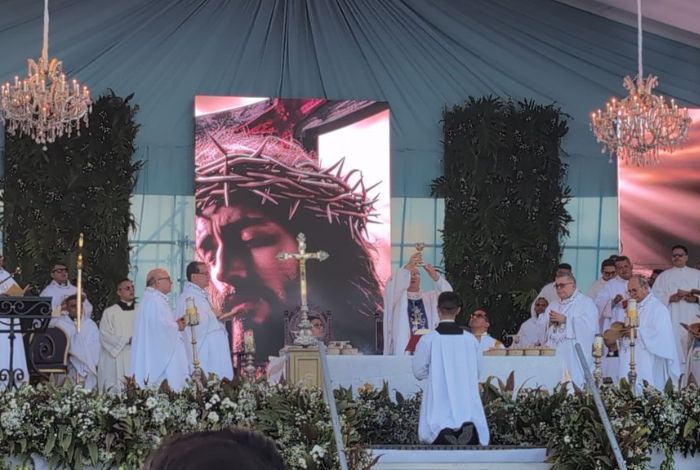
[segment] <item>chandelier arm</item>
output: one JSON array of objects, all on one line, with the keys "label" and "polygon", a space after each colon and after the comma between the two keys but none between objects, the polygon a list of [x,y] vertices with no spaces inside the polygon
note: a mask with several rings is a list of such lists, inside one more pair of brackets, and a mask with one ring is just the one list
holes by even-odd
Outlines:
[{"label": "chandelier arm", "polygon": [[43,32],[43,36],[42,57],[45,68],[48,70],[48,63],[49,65],[48,56],[48,44],[49,22],[48,0],[45,0],[44,13]]},{"label": "chandelier arm", "polygon": [[642,80],[643,76],[643,72],[642,43],[643,39],[642,28],[641,0],[637,0],[637,11],[638,45],[638,49],[637,53],[638,57],[638,80]]}]

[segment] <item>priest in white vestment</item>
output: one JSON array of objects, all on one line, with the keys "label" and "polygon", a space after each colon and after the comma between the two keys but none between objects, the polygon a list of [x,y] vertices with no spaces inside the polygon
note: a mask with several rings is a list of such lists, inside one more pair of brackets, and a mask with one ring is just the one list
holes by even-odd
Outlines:
[{"label": "priest in white vestment", "polygon": [[[604,287],[594,299],[598,312],[598,332],[601,333],[609,329],[611,324],[616,321],[624,321],[624,310],[623,306],[628,298],[627,288],[627,284],[633,273],[633,265],[627,256],[617,256],[615,262],[616,272],[616,276],[608,281]],[[604,356],[601,364],[601,368],[603,376],[612,378],[616,384],[619,379],[618,375],[619,367],[618,352],[609,350],[606,346]]]},{"label": "priest in white vestment", "polygon": [[672,260],[673,266],[662,273],[658,276],[653,287],[653,293],[669,310],[671,318],[678,357],[681,365],[685,364],[687,352],[690,346],[688,332],[680,323],[688,325],[696,321],[696,317],[700,312],[700,306],[697,296],[691,292],[700,290],[700,270],[695,269],[687,266],[688,258],[688,251],[686,247],[681,245],[677,245],[672,248]]},{"label": "priest in white vestment", "polygon": [[[194,327],[197,341],[197,353],[202,371],[206,374],[214,374],[220,378],[233,379],[233,370],[228,338],[224,324],[217,319],[222,313],[219,309],[214,309],[206,289],[210,282],[210,273],[206,263],[198,262],[192,262],[187,267],[186,272],[187,280],[184,285],[183,291],[177,300],[176,313],[179,318],[186,315],[186,298],[192,298],[199,316],[199,324]],[[188,325],[185,331],[186,344],[190,346],[187,350],[189,361],[192,362],[191,329]]]},{"label": "priest in white vestment", "polygon": [[615,262],[613,258],[609,258],[604,260],[601,264],[601,277],[595,281],[593,285],[589,289],[585,294],[592,299],[596,299],[599,292],[601,292],[609,280],[613,279],[616,275],[616,271]]},{"label": "priest in white vestment", "polygon": [[[23,336],[20,332],[20,326],[19,322],[15,322],[15,336],[13,344],[13,357],[12,370],[22,370],[22,379],[19,383],[28,383],[29,379],[29,373],[27,368]],[[0,333],[0,369],[8,369],[10,365],[10,346],[9,333]],[[17,285],[10,273],[5,270],[2,266],[4,260],[2,254],[0,254],[0,295],[3,295],[10,288]],[[10,330],[10,325],[9,320],[0,320],[0,330]],[[0,382],[0,389],[7,386],[7,382]]]},{"label": "priest in white vestment", "polygon": [[[61,308],[64,300],[68,297],[77,293],[77,287],[70,283],[68,279],[68,269],[65,264],[58,262],[52,262],[50,274],[52,281],[40,292],[40,297],[52,297],[52,307],[54,316],[60,315],[62,311]],[[92,318],[93,307],[86,297],[84,297],[83,306],[83,312]]]},{"label": "priest in white vestment", "polygon": [[548,306],[548,302],[543,296],[535,300],[533,316],[522,323],[517,335],[517,342],[514,342],[514,347],[518,348],[533,348],[541,346],[546,342],[546,334],[547,324],[542,315]]},{"label": "priest in white vestment", "polygon": [[414,253],[404,268],[400,268],[387,281],[384,294],[384,321],[383,325],[384,343],[383,354],[401,356],[407,354],[406,348],[412,335],[418,330],[433,330],[439,321],[437,310],[437,298],[441,292],[452,291],[451,285],[429,264],[423,265],[424,269],[434,283],[434,289],[429,291],[421,291],[421,278],[418,266],[422,259],[419,253]]},{"label": "priest in white vestment", "polygon": [[489,445],[489,430],[480,396],[478,380],[482,357],[474,337],[455,324],[455,318],[460,310],[461,302],[458,295],[452,292],[445,292],[439,295],[438,304],[440,322],[435,330],[421,337],[417,345],[412,366],[415,377],[419,380],[425,379],[420,411],[418,435],[421,442],[427,444],[474,444]]},{"label": "priest in white vestment", "polygon": [[123,279],[117,283],[117,295],[119,299],[117,303],[104,310],[99,326],[101,347],[98,371],[98,383],[100,390],[118,392],[124,388],[124,379],[129,373],[131,346],[136,312],[135,307],[135,294],[133,282],[128,279]]},{"label": "priest in white vestment", "polygon": [[179,391],[184,387],[190,371],[185,345],[181,332],[185,329],[184,319],[178,318],[168,302],[167,294],[172,290],[172,281],[166,270],[154,269],[149,272],[147,278],[147,286],[137,311],[132,342],[130,372],[139,386],[144,387],[158,388],[165,379],[172,390]]},{"label": "priest in white vestment", "polygon": [[479,348],[479,352],[482,354],[490,349],[499,349],[504,348],[504,345],[499,341],[494,338],[488,333],[488,329],[490,326],[490,321],[487,312],[482,309],[476,309],[470,316],[468,323],[470,333],[472,334],[477,341]]},{"label": "priest in white vestment", "polygon": [[[547,303],[550,304],[558,300],[557,292],[554,286],[555,282],[550,282],[544,286],[535,298],[535,300],[531,305],[530,313],[531,311],[531,317],[535,315],[535,303],[537,299],[542,298],[546,299]],[[554,277],[566,274],[570,274],[573,272],[570,264],[566,263],[560,263],[557,267]]]},{"label": "priest in white vestment", "polygon": [[77,329],[77,295],[71,295],[65,299],[62,305],[63,309],[62,315],[52,321],[53,325],[63,330],[68,338],[69,352],[68,376],[76,383],[87,389],[94,389],[97,385],[97,371],[100,352],[100,337],[99,330],[96,324],[90,317],[89,312],[82,312],[80,330]]},{"label": "priest in white vestment", "polygon": [[559,298],[557,302],[549,305],[544,315],[548,325],[547,334],[547,346],[556,349],[556,356],[561,359],[571,379],[571,382],[580,387],[585,386],[585,373],[577,354],[575,344],[580,344],[586,360],[588,369],[593,371],[592,347],[598,328],[598,314],[595,304],[592,300],[577,289],[575,277],[570,274],[556,277],[555,284]]},{"label": "priest in white vestment", "polygon": [[[639,320],[639,325],[637,329],[635,345],[635,358],[637,377],[637,386],[639,390],[644,381],[659,390],[663,390],[666,383],[670,378],[676,386],[681,372],[674,340],[672,325],[668,310],[665,306],[650,290],[647,279],[640,276],[632,276],[627,284],[630,297],[636,300]],[[630,359],[629,328],[622,329],[623,337],[616,342],[619,349],[619,377],[624,378],[628,377]]]}]

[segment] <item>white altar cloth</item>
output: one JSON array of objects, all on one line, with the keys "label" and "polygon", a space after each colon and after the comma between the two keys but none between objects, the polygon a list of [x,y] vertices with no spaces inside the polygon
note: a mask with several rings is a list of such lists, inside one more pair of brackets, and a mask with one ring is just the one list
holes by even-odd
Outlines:
[{"label": "white altar cloth", "polygon": [[[355,394],[358,388],[367,383],[381,389],[385,380],[388,384],[391,397],[397,391],[407,398],[422,389],[422,383],[413,376],[410,356],[394,356],[328,355],[328,363],[332,388],[352,387]],[[490,376],[496,377],[505,382],[511,371],[514,371],[514,382],[516,391],[523,385],[527,388],[541,387],[550,391],[559,383],[566,380],[565,368],[560,358],[553,356],[485,356],[483,360],[480,381],[484,381]]]}]

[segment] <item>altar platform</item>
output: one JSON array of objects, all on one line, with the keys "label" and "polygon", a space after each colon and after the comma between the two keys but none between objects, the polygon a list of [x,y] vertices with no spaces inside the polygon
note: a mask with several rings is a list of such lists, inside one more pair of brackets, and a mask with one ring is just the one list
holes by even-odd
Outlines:
[{"label": "altar platform", "polygon": [[380,459],[372,469],[379,470],[483,470],[496,468],[506,470],[543,470],[551,468],[551,464],[545,463],[546,457],[546,449],[541,448],[510,446],[376,446],[372,448],[372,454]]},{"label": "altar platform", "polygon": [[[390,392],[398,391],[405,396],[411,396],[422,389],[421,382],[414,377],[412,370],[412,356],[391,356],[329,355],[328,360],[332,388],[347,388],[352,387],[354,392],[363,385],[368,383],[376,387],[382,387],[384,382],[388,383]],[[497,378],[505,382],[510,374],[514,373],[515,391],[521,387],[534,388],[540,387],[551,391],[559,383],[566,379],[565,366],[557,356],[484,356],[479,378],[482,382],[491,377]]]}]

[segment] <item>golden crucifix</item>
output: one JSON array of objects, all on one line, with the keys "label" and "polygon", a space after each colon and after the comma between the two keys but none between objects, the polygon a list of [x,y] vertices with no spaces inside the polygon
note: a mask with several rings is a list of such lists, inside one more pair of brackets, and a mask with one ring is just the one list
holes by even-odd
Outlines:
[{"label": "golden crucifix", "polygon": [[292,253],[282,252],[277,255],[277,260],[284,261],[290,259],[298,260],[299,264],[301,300],[301,318],[298,324],[299,331],[296,334],[294,344],[301,346],[312,346],[317,344],[317,340],[311,333],[312,326],[308,318],[307,290],[306,269],[306,264],[307,260],[313,260],[324,261],[330,256],[326,251],[306,252],[306,238],[303,233],[299,233],[297,237],[298,245],[298,253]]}]

